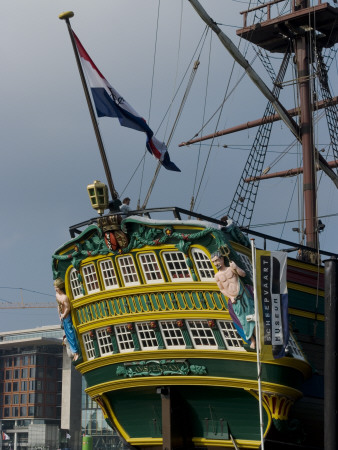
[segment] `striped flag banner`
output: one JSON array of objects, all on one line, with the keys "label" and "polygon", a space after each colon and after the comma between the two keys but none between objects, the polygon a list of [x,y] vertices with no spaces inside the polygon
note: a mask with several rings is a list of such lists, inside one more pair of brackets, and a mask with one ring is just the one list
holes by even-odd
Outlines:
[{"label": "striped flag banner", "polygon": [[132,107],[112,86],[105,78],[90,57],[74,32],[72,31],[73,35],[80,59],[82,67],[86,74],[98,117],[107,117],[118,118],[121,125],[135,130],[144,132],[147,137],[146,146],[148,151],[168,170],[180,172],[180,170],[170,159],[168,151],[165,143],[160,141],[155,137],[153,132],[146,122],[144,118],[135,111]]},{"label": "striped flag banner", "polygon": [[287,266],[287,254],[284,252],[272,252],[261,250],[256,250],[256,277],[257,295],[258,317],[260,336],[260,343],[261,347],[260,352],[262,361],[273,360],[285,356],[285,350],[288,344],[289,336],[288,311],[288,295],[286,278]]}]

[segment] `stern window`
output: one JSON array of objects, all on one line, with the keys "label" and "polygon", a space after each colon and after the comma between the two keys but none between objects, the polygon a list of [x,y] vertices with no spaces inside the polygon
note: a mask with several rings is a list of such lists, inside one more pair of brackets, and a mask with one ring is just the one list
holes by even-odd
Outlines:
[{"label": "stern window", "polygon": [[155,254],[151,253],[146,253],[144,254],[140,254],[139,257],[143,270],[145,278],[146,283],[152,283],[163,282],[162,274],[161,273]]},{"label": "stern window", "polygon": [[188,266],[187,266],[184,254],[181,252],[164,252],[163,255],[166,265],[170,275],[171,280],[177,282],[188,281],[192,281],[192,278]]},{"label": "stern window", "polygon": [[74,267],[70,272],[70,284],[73,297],[75,299],[79,297],[83,296],[81,285],[78,279],[78,272]]},{"label": "stern window", "polygon": [[105,287],[105,289],[112,289],[117,288],[119,287],[115,271],[113,264],[111,260],[103,260],[105,261],[100,261],[100,266],[103,279]]},{"label": "stern window", "polygon": [[135,265],[132,257],[130,256],[126,256],[118,258],[118,262],[120,267],[124,282],[126,286],[136,285],[139,284],[139,279],[137,274]]},{"label": "stern window", "polygon": [[100,289],[98,281],[96,272],[95,267],[92,263],[83,267],[83,272],[84,278],[88,293],[90,292],[91,293],[98,292]]},{"label": "stern window", "polygon": [[204,348],[211,349],[218,349],[218,346],[213,334],[212,330],[208,325],[207,321],[186,321],[190,332],[190,335],[193,341],[195,348],[200,349]]},{"label": "stern window", "polygon": [[160,327],[162,332],[163,340],[164,338],[166,348],[174,349],[177,348],[186,348],[185,340],[184,339],[181,328],[177,326],[175,321],[167,321],[165,322],[160,322]]},{"label": "stern window", "polygon": [[83,341],[87,357],[88,360],[94,359],[96,355],[95,354],[95,350],[93,342],[93,340],[90,335],[90,333],[86,333],[84,334],[83,335]]},{"label": "stern window", "polygon": [[235,327],[232,322],[228,321],[218,321],[218,324],[224,341],[227,349],[230,350],[240,351],[244,350],[243,345],[243,341],[239,334],[237,332]]},{"label": "stern window", "polygon": [[107,328],[104,328],[96,330],[97,339],[100,352],[101,356],[109,355],[113,354],[114,349],[109,335],[106,329]]},{"label": "stern window", "polygon": [[134,344],[131,332],[128,330],[126,325],[122,325],[118,326],[115,326],[115,330],[118,346],[121,353],[127,352],[130,351],[134,351]]},{"label": "stern window", "polygon": [[205,253],[205,252],[199,249],[193,248],[192,251],[193,258],[197,268],[199,276],[202,282],[203,281],[209,281],[214,279],[214,271],[212,265],[212,264],[209,258]]},{"label": "stern window", "polygon": [[137,332],[139,339],[141,347],[144,351],[145,349],[149,350],[157,350],[158,348],[158,344],[156,336],[155,331],[151,328],[149,323],[137,323],[136,326]]}]

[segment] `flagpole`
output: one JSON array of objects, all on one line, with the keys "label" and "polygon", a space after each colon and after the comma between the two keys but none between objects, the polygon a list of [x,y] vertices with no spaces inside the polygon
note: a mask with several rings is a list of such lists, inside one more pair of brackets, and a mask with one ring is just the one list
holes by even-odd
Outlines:
[{"label": "flagpole", "polygon": [[81,63],[69,19],[75,15],[72,11],[68,11],[63,13],[59,15],[59,19],[65,20],[68,30],[72,44],[81,80],[85,94],[86,99],[90,114],[96,137],[100,153],[106,176],[109,189],[111,194],[112,200],[118,200],[118,194],[114,186],[107,158],[102,139],[96,118],[90,95]]},{"label": "flagpole", "polygon": [[253,274],[254,299],[255,313],[256,344],[257,362],[258,393],[259,391],[259,410],[260,426],[261,446],[261,450],[264,450],[264,434],[263,411],[262,393],[261,384],[261,369],[260,352],[261,346],[260,337],[260,333],[258,317],[258,301],[257,292],[256,269],[256,251],[255,246],[254,239],[251,239],[252,260]]}]

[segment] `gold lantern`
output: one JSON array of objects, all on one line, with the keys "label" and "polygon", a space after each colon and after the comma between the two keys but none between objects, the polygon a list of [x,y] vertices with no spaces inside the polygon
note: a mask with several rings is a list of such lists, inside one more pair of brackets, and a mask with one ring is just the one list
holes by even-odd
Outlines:
[{"label": "gold lantern", "polygon": [[87,186],[87,189],[91,204],[94,209],[97,210],[98,214],[102,215],[104,212],[104,210],[108,208],[108,190],[107,186],[103,183],[99,181],[95,180],[93,184]]}]

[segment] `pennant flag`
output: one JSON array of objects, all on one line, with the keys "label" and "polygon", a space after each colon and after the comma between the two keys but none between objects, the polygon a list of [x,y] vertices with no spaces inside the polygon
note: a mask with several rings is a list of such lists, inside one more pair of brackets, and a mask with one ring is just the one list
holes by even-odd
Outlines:
[{"label": "pennant flag", "polygon": [[9,434],[8,436],[5,432],[4,432],[2,432],[2,440],[10,440]]},{"label": "pennant flag", "polygon": [[257,292],[258,318],[260,331],[261,353],[261,360],[271,360],[284,357],[289,338],[288,309],[288,298],[286,278],[287,264],[287,254],[283,252],[272,252],[260,250],[256,250],[256,278]]},{"label": "pennant flag", "polygon": [[82,66],[87,76],[98,117],[117,117],[122,126],[145,132],[147,136],[146,146],[149,152],[156,158],[157,158],[166,169],[180,172],[180,170],[170,159],[166,145],[158,140],[146,122],[126,101],[110,84],[105,78],[96,66],[84,48],[74,32],[73,34],[80,58]]}]

